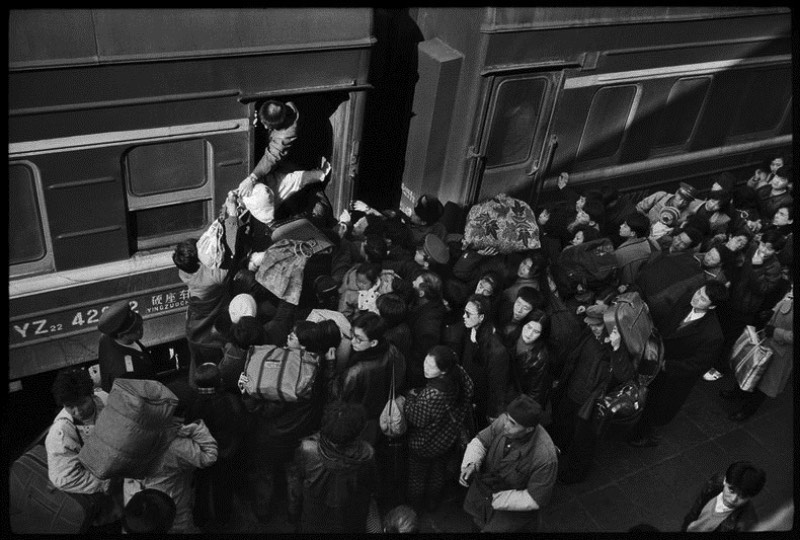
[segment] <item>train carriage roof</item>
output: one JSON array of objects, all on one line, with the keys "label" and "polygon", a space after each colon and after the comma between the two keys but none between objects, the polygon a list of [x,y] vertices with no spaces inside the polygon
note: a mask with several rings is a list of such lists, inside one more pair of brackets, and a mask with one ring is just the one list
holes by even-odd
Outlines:
[{"label": "train carriage roof", "polygon": [[372,41],[372,9],[315,8],[311,9],[123,9],[11,10],[9,20],[9,71],[62,66],[168,60],[190,57],[203,57],[359,47],[369,46]]}]

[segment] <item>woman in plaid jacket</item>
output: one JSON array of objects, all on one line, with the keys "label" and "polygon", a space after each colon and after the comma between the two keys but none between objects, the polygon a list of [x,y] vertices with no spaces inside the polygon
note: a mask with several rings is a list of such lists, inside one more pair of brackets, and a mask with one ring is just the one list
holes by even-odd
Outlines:
[{"label": "woman in plaid jacket", "polygon": [[405,401],[404,410],[408,424],[409,457],[408,482],[408,493],[411,504],[420,510],[424,499],[428,510],[434,510],[440,498],[444,486],[448,453],[459,439],[467,414],[470,409],[473,392],[473,383],[462,367],[458,365],[456,354],[448,346],[438,345],[430,350],[424,361],[424,373],[427,384],[421,389],[411,389]]}]

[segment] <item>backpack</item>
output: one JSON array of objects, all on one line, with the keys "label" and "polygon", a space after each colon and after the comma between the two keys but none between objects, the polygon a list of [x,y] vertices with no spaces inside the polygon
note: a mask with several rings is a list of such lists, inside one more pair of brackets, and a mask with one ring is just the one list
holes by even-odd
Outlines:
[{"label": "backpack", "polygon": [[568,290],[574,290],[578,283],[591,290],[599,290],[606,286],[615,278],[617,265],[613,245],[609,239],[601,238],[566,248],[560,254],[557,265],[562,284],[566,285]]},{"label": "backpack", "polygon": [[243,372],[247,377],[247,381],[244,385],[243,392],[255,398],[274,401],[291,402],[310,399],[319,368],[320,360],[318,355],[307,351],[286,348],[273,345],[254,345],[248,351]]},{"label": "backpack", "polygon": [[637,373],[638,382],[643,385],[649,384],[663,367],[664,357],[664,347],[660,334],[655,326],[648,306],[638,292],[628,292],[617,295],[611,306],[617,326],[627,349],[630,354]]}]

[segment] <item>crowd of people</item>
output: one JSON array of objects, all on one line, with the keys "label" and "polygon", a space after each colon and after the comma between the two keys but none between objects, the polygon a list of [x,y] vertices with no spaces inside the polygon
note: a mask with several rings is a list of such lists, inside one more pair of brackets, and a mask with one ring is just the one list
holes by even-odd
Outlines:
[{"label": "crowd of people", "polygon": [[[189,291],[186,336],[190,351],[189,390],[180,392],[179,414],[194,427],[153,478],[138,480],[138,492],[163,491],[173,502],[170,531],[191,532],[231,520],[234,492],[250,502],[259,520],[271,520],[276,498],[287,497],[289,521],[301,532],[396,532],[417,530],[416,515],[436,509],[449,482],[468,487],[463,508],[482,532],[535,532],[556,483],[581,483],[589,473],[599,432],[592,407],[597,398],[632,381],[637,369],[610,309],[620,294],[639,292],[663,340],[664,365],[650,384],[645,409],[630,426],[629,444],[638,447],[659,445],[659,428],[673,420],[699,379],[714,380],[731,369],[728,362],[733,345],[748,324],[760,330],[774,357],[756,391],[726,390],[723,397],[743,403],[731,418],[742,422],[783,389],[792,370],[792,222],[791,167],[777,156],[744,182],[722,173],[705,195],[685,182],[674,192],[658,191],[632,202],[608,186],[580,193],[562,173],[555,196],[536,211],[540,248],[512,253],[471,246],[453,223],[444,223],[444,205],[432,195],[421,196],[409,217],[397,209],[377,210],[358,200],[337,218],[324,195],[331,165],[303,171],[289,165],[300,112],[290,104],[269,101],[259,112],[271,140],[255,171],[224,201],[216,244],[190,239],[177,244],[172,259]],[[105,311],[99,325],[101,388],[93,388],[76,372],[59,375],[53,394],[63,407],[47,439],[51,480],[60,488],[83,492],[108,492],[112,487],[83,468],[76,456],[117,377],[152,378],[156,374],[142,339],[142,319],[123,302]],[[751,463],[737,463],[708,482],[683,524],[684,531],[741,530],[754,522],[752,500],[765,483],[763,471]],[[245,368],[254,348],[269,346],[295,352],[319,366],[307,394],[292,401],[268,399],[250,392],[253,374]],[[380,419],[393,389],[407,426],[403,435],[387,436]],[[584,273],[572,271],[571,261],[589,255],[612,263]],[[382,523],[380,508],[394,508]],[[126,492],[126,504],[139,500]]]}]

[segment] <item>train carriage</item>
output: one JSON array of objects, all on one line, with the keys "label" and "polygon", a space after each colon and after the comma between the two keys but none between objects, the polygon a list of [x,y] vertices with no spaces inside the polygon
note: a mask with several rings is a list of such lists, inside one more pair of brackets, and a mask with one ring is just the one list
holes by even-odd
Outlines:
[{"label": "train carriage", "polygon": [[402,184],[401,205],[408,210],[422,193],[434,193],[442,199],[467,205],[504,191],[532,202],[552,195],[559,172],[568,171],[574,186],[584,190],[608,183],[635,200],[656,188],[670,188],[685,180],[702,189],[710,187],[712,176],[727,170],[745,179],[763,159],[792,152],[791,14],[788,8],[597,7],[519,8],[422,8],[409,11],[423,35],[418,48],[419,81],[415,89]]},{"label": "train carriage", "polygon": [[371,9],[301,9],[161,10],[11,10],[9,20],[9,379],[13,391],[24,378],[96,359],[98,315],[112,302],[127,298],[144,318],[144,345],[170,344],[184,336],[187,293],[171,260],[172,247],[183,238],[199,237],[216,216],[228,191],[237,187],[263,153],[267,141],[263,128],[253,126],[254,113],[265,99],[293,100],[301,111],[301,136],[298,140],[298,164],[325,156],[333,165],[333,179],[326,192],[336,212],[350,199],[358,168],[358,154],[370,53],[373,43]]}]

